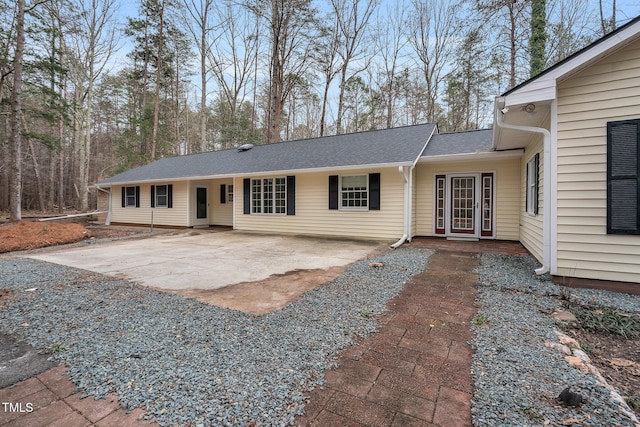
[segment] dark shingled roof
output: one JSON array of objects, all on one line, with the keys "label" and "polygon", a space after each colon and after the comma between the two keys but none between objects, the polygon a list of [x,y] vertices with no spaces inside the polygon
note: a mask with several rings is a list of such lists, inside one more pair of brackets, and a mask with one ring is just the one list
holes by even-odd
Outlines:
[{"label": "dark shingled roof", "polygon": [[481,152],[488,152],[492,151],[492,139],[493,133],[492,129],[485,129],[483,130],[478,130],[438,134],[434,135],[421,157],[423,158],[427,157],[447,155],[470,154]]},{"label": "dark shingled roof", "polygon": [[436,124],[419,125],[293,141],[256,146],[248,151],[240,152],[236,149],[223,150],[183,156],[164,158],[150,164],[135,168],[101,181],[97,185],[202,177],[246,174],[264,172],[293,171],[324,168],[409,163],[415,161],[429,138],[435,130]]}]

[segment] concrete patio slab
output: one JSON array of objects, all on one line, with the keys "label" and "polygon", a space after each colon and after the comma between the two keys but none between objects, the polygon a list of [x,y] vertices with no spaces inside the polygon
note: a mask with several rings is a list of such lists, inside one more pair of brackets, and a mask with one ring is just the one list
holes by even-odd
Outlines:
[{"label": "concrete patio slab", "polygon": [[297,270],[323,269],[347,265],[365,257],[385,244],[380,242],[260,234],[231,231],[217,233],[197,232],[190,229],[169,234],[165,234],[143,239],[111,242],[97,245],[64,249],[30,255],[26,257],[128,279],[144,285],[167,290],[199,289],[212,290],[239,283],[263,280],[273,275],[280,275]]}]

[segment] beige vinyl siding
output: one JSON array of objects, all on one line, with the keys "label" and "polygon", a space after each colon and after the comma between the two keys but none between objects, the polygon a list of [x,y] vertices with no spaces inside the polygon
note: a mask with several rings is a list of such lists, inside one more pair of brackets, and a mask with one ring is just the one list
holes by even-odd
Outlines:
[{"label": "beige vinyl siding", "polygon": [[[326,172],[318,173],[302,173],[296,175],[296,207],[295,215],[277,215],[243,214],[243,178],[236,178],[235,214],[235,228],[239,230],[333,236],[356,238],[369,238],[391,240],[400,238],[403,234],[403,216],[404,190],[402,178],[396,167],[383,169],[353,170],[340,171],[339,175],[353,175],[373,173],[381,173],[381,209],[377,211],[357,211],[329,210],[328,206],[329,176],[339,174]],[[276,175],[264,175],[264,177],[276,177]]]},{"label": "beige vinyl siding", "polygon": [[188,226],[187,205],[187,182],[166,182],[154,184],[156,185],[173,184],[173,208],[151,208],[151,184],[140,184],[140,208],[130,207],[122,208],[121,201],[121,186],[116,186],[112,187],[112,222],[117,223],[148,224],[165,225],[170,226]]},{"label": "beige vinyl siding", "polygon": [[557,190],[558,236],[557,248],[558,260],[556,275],[607,280],[640,282],[640,236],[607,235],[606,230],[606,155],[607,149],[606,126],[608,121],[640,118],[640,42],[636,42],[586,69],[558,85],[558,120],[557,129],[558,161]]},{"label": "beige vinyl siding", "polygon": [[[520,207],[519,211],[520,223],[520,241],[538,261],[542,262],[543,258],[543,226],[544,196],[543,192],[544,184],[544,162],[543,141],[541,137],[537,137],[537,141],[527,147],[524,154],[521,158],[520,189]],[[526,198],[527,184],[526,186],[527,163],[533,159],[536,154],[539,154],[538,185],[538,215],[532,215],[527,213],[526,204]]]},{"label": "beige vinyl siding", "polygon": [[440,163],[422,163],[417,165],[414,186],[417,190],[415,200],[416,235],[423,236],[433,236],[434,176],[439,174],[469,172],[471,173],[494,172],[495,198],[495,221],[496,239],[505,240],[519,240],[519,222],[520,190],[519,185],[520,165],[518,159],[504,159],[502,160]]},{"label": "beige vinyl siding", "polygon": [[[227,188],[234,183],[233,179],[220,179],[212,181],[211,187],[212,199],[210,203],[211,207],[210,212],[212,217],[211,224],[216,225],[233,226],[233,203],[228,201],[226,195],[225,197],[226,203],[220,203],[220,197],[221,185],[225,185]],[[234,201],[237,190],[234,185]]]}]

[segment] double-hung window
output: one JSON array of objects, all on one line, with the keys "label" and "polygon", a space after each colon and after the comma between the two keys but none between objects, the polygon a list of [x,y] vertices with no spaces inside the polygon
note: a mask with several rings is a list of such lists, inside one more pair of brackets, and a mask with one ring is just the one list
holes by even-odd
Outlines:
[{"label": "double-hung window", "polygon": [[328,209],[333,210],[356,211],[380,211],[381,182],[381,173],[368,173],[370,174],[350,175],[332,175],[328,177]]},{"label": "double-hung window", "polygon": [[359,209],[366,210],[368,206],[368,175],[348,175],[344,176],[341,176],[340,205],[342,209]]},{"label": "double-hung window", "polygon": [[640,119],[611,122],[607,123],[607,234],[640,234]]},{"label": "double-hung window", "polygon": [[538,215],[539,184],[539,160],[540,156],[538,152],[527,164],[526,169],[526,213],[533,215]]},{"label": "double-hung window", "polygon": [[151,208],[172,208],[172,194],[173,184],[167,184],[165,185],[151,185]]},{"label": "double-hung window", "polygon": [[124,208],[135,208],[140,207],[140,186],[127,186],[122,188],[121,193],[121,206]]},{"label": "double-hung window", "polygon": [[227,195],[226,201],[229,203],[233,203],[234,199],[234,185],[232,184],[226,185]]},{"label": "double-hung window", "polygon": [[155,207],[167,207],[168,205],[168,196],[167,185],[158,185],[156,186],[155,187]]},{"label": "double-hung window", "polygon": [[256,214],[286,214],[287,186],[287,179],[284,177],[277,177],[275,178],[267,178],[251,179],[251,213]]}]

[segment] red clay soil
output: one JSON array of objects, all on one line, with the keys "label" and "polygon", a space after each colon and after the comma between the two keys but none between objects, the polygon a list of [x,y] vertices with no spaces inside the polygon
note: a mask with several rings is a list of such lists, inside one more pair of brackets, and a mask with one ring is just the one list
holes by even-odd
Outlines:
[{"label": "red clay soil", "polygon": [[0,253],[24,250],[28,250],[45,247],[78,242],[91,237],[93,234],[82,225],[75,223],[61,223],[21,221],[14,223],[11,222],[0,225]]}]

